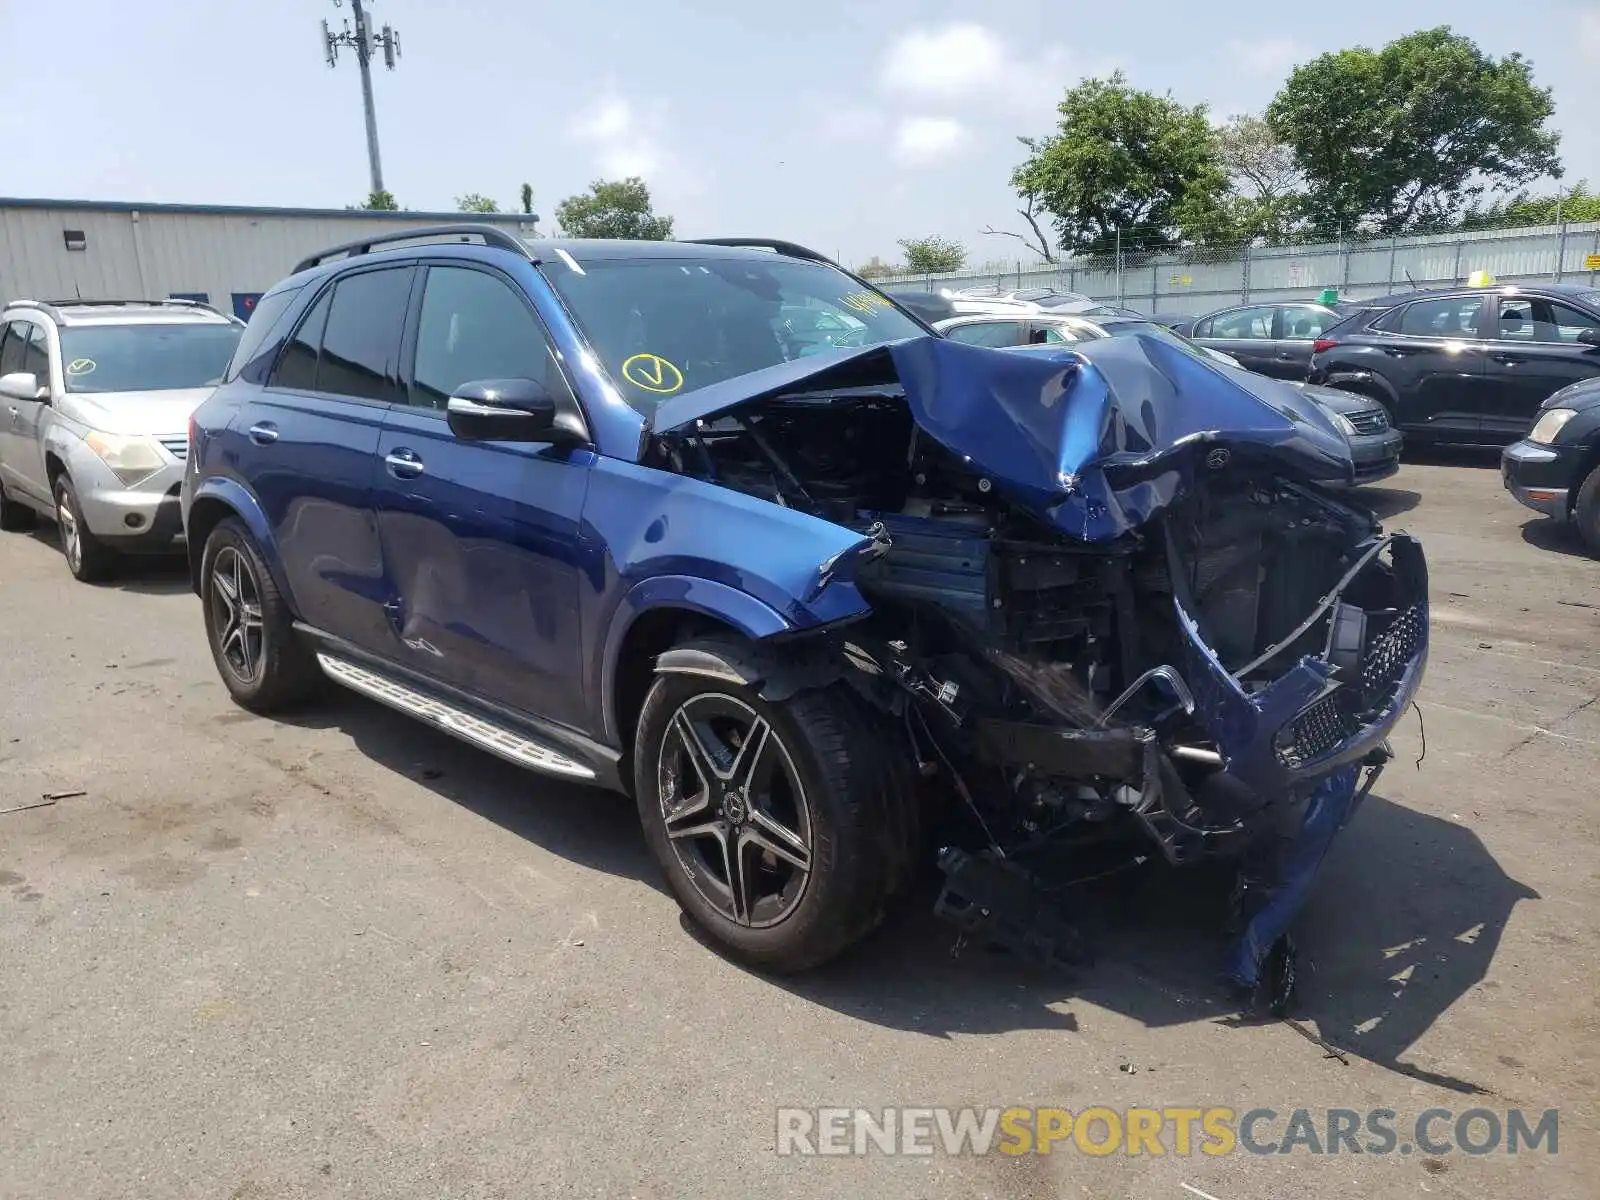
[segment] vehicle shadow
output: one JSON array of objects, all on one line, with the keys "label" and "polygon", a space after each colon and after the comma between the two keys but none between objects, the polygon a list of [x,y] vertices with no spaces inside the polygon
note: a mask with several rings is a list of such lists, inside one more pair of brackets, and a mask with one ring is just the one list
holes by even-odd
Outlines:
[{"label": "vehicle shadow", "polygon": [[[773,981],[780,987],[861,1020],[942,1037],[1030,1028],[1078,1029],[1079,1014],[1065,1006],[1077,1000],[1160,1028],[1205,1020],[1239,1023],[1239,1002],[1215,973],[1224,948],[1230,878],[1220,870],[1177,871],[1156,864],[1079,888],[1070,910],[1094,950],[1094,962],[1071,972],[1041,968],[969,947],[952,957],[957,932],[934,919],[919,894],[915,909],[882,928],[856,953],[806,976]],[[1312,1020],[1330,1045],[1409,1077],[1470,1094],[1476,1085],[1407,1061],[1405,1055],[1441,1014],[1484,980],[1515,903],[1538,894],[1507,876],[1471,830],[1373,796],[1335,844],[1297,928],[1302,972],[1295,1016]]]},{"label": "vehicle shadow", "polygon": [[[337,729],[347,735],[362,754],[382,767],[417,782],[440,797],[562,857],[610,874],[641,880],[666,893],[643,839],[633,801],[618,793],[530,772],[379,704],[340,690],[313,706],[274,716],[275,720],[309,729]],[[662,903],[672,903],[664,893]]]},{"label": "vehicle shadow", "polygon": [[[186,560],[181,551],[171,553],[124,555],[118,560],[111,578],[100,584],[93,585],[142,594],[163,595],[180,594],[192,590]],[[58,553],[63,551],[55,522],[37,521],[29,533],[34,540]]]},{"label": "vehicle shadow", "polygon": [[1414,442],[1408,438],[1402,449],[1402,461],[1408,464],[1474,467],[1499,469],[1501,458],[1501,449],[1493,447],[1476,447]]},{"label": "vehicle shadow", "polygon": [[1413,510],[1422,500],[1421,494],[1413,490],[1373,485],[1369,485],[1354,490],[1349,497],[1353,502],[1368,509],[1378,520],[1387,520]]},{"label": "vehicle shadow", "polygon": [[1532,517],[1521,526],[1521,538],[1529,545],[1542,550],[1582,558],[1594,557],[1571,521],[1561,521],[1548,517]]}]

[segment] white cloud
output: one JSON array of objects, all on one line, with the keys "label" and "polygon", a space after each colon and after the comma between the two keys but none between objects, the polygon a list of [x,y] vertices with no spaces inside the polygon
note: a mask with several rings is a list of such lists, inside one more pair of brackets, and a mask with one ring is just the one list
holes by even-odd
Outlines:
[{"label": "white cloud", "polygon": [[920,116],[905,118],[896,129],[893,146],[894,158],[902,165],[916,167],[929,166],[946,159],[959,150],[967,140],[967,129],[959,122],[948,118]]},{"label": "white cloud", "polygon": [[1083,75],[1102,73],[1100,65],[1077,64],[1061,45],[1034,45],[1029,53],[1021,53],[992,29],[970,21],[909,30],[889,46],[880,77],[885,93],[932,106],[981,106],[1045,118],[1069,86]]},{"label": "white cloud", "polygon": [[1586,9],[1578,15],[1578,35],[1579,43],[1586,56],[1593,58],[1600,58],[1600,9]]},{"label": "white cloud", "polygon": [[647,176],[661,165],[663,158],[655,132],[629,101],[617,95],[606,95],[592,106],[576,115],[568,125],[571,138],[591,146],[597,166],[607,177]]},{"label": "white cloud", "polygon": [[1228,52],[1231,58],[1252,74],[1284,78],[1295,65],[1306,60],[1308,55],[1304,46],[1292,39],[1267,37],[1259,39],[1229,39]]}]

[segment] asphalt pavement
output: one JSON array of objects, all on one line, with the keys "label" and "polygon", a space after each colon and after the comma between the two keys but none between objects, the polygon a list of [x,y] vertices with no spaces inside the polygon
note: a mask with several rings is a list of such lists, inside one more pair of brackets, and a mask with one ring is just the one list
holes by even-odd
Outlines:
[{"label": "asphalt pavement", "polygon": [[[1390,524],[1422,535],[1432,571],[1434,649],[1419,705],[1395,738],[1398,757],[1330,856],[1302,922],[1302,1025],[1337,1055],[1280,1021],[1239,1022],[1213,978],[1223,900],[1212,880],[1147,871],[1084,886],[1075,908],[1098,958],[1075,973],[1053,973],[966,949],[919,904],[846,959],[798,980],[767,979],[727,962],[695,938],[658,882],[627,799],[530,775],[352,695],[277,721],[233,707],[216,677],[182,568],[153,563],[106,587],[72,583],[50,533],[0,536],[0,811],[0,860],[0,1197],[695,1197],[1340,1197],[1580,1198],[1596,1195],[1600,1070],[1600,569],[1567,534],[1514,504],[1482,461],[1412,465],[1368,495]],[[1425,1109],[1559,1111],[1559,1152],[1332,1154],[1086,1154],[1067,1139],[1047,1155],[778,1155],[778,1107],[1020,1106],[1274,1109],[1394,1109],[1405,1122]]]}]

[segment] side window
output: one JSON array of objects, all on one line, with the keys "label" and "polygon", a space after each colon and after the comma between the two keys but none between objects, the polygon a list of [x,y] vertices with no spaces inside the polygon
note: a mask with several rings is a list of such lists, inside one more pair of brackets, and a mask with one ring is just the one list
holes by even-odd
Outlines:
[{"label": "side window", "polygon": [[1281,338],[1297,340],[1311,340],[1320,337],[1324,330],[1339,320],[1337,315],[1307,306],[1290,306],[1282,307]]},{"label": "side window", "polygon": [[1272,309],[1267,306],[1242,309],[1219,315],[1210,320],[1208,333],[1196,335],[1224,339],[1270,339],[1272,335]]},{"label": "side window", "polygon": [[1541,298],[1505,298],[1499,304],[1498,338],[1502,340],[1542,342],[1574,342],[1584,330],[1600,327],[1600,323],[1588,315],[1565,304]]},{"label": "side window", "polygon": [[966,324],[952,328],[945,335],[950,339],[969,344],[994,348],[1014,347],[1024,343],[1023,323],[1016,321],[997,321]]},{"label": "side window", "polygon": [[29,322],[28,327],[28,338],[24,349],[22,370],[32,372],[36,377],[41,387],[50,387],[50,363],[47,336],[44,328],[40,324]]},{"label": "side window", "polygon": [[231,381],[259,354],[286,311],[302,289],[297,287],[272,293],[259,299],[252,309],[249,320],[224,377]]},{"label": "side window", "polygon": [[[1465,297],[1420,301],[1405,308],[1399,317],[1398,332],[1414,336],[1453,338],[1474,338],[1478,336],[1480,301],[1477,295]],[[1385,327],[1395,328],[1391,320]]]},{"label": "side window", "polygon": [[414,268],[406,267],[370,271],[341,277],[335,285],[318,358],[315,391],[381,402],[401,400],[398,384],[398,354]]},{"label": "side window", "polygon": [[524,378],[538,380],[559,397],[567,388],[542,327],[529,305],[498,277],[475,269],[435,266],[428,269],[417,336],[411,404],[443,410],[450,395],[464,383],[478,380]]},{"label": "side window", "polygon": [[1043,330],[1044,334],[1043,340],[1047,344],[1072,343],[1080,340],[1071,331],[1063,327],[1051,326],[1045,326]]},{"label": "side window", "polygon": [[307,391],[315,389],[317,361],[333,290],[327,288],[301,322],[299,327],[286,344],[268,386]]},{"label": "side window", "polygon": [[24,370],[23,357],[28,322],[14,321],[5,326],[3,336],[0,340],[0,375],[8,374]]}]

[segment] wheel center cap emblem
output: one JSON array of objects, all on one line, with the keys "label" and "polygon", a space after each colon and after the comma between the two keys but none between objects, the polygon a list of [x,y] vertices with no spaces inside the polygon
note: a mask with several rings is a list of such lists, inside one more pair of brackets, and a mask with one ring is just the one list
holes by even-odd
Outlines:
[{"label": "wheel center cap emblem", "polygon": [[737,789],[732,789],[725,793],[722,805],[723,815],[730,824],[739,825],[744,823],[748,814],[748,807],[742,792]]}]

